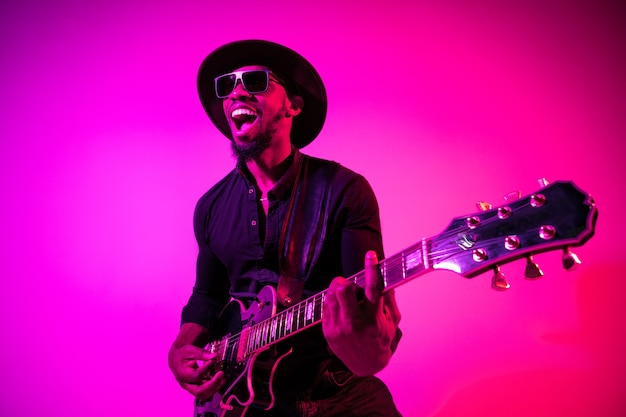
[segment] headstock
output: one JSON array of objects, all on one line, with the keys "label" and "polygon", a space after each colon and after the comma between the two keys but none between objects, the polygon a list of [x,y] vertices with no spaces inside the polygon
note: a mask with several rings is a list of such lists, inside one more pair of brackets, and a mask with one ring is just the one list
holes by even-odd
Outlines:
[{"label": "headstock", "polygon": [[591,197],[572,183],[567,181],[558,181],[549,185],[542,179],[543,188],[522,198],[510,194],[505,197],[506,203],[496,208],[486,203],[478,203],[480,211],[470,215],[455,218],[445,231],[431,239],[429,251],[431,266],[436,269],[448,269],[470,278],[490,269],[494,270],[493,286],[497,289],[507,289],[509,285],[500,270],[500,265],[518,259],[527,258],[525,274],[527,278],[539,278],[543,273],[532,257],[535,254],[559,249],[563,250],[563,266],[570,271],[580,263],[580,259],[568,248],[582,245],[593,236],[597,217],[597,210]]}]

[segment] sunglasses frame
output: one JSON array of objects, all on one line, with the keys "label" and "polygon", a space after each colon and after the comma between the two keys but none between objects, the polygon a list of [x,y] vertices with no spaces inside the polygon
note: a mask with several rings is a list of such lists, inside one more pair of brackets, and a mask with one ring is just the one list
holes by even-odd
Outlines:
[{"label": "sunglasses frame", "polygon": [[[276,77],[276,76],[271,70],[267,69],[252,69],[250,70],[245,70],[235,71],[215,77],[214,81],[215,93],[218,98],[225,98],[229,96],[235,89],[240,81],[245,91],[251,94],[258,94],[266,92],[268,90],[270,81],[274,81],[282,85],[282,81]],[[266,81],[264,89],[259,91],[250,91],[244,80],[244,75],[247,73],[252,73],[255,72],[261,72],[266,74]],[[218,88],[218,80],[223,78],[232,76],[233,74],[235,77],[235,81],[232,88],[228,93],[224,95],[220,95]]]}]

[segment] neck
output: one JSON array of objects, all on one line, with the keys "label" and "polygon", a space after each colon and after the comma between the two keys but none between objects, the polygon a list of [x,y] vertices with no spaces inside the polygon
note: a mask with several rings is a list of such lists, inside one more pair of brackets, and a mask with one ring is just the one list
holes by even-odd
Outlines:
[{"label": "neck", "polygon": [[284,163],[291,154],[291,146],[290,142],[283,142],[285,146],[271,146],[256,158],[246,162],[247,167],[250,172],[256,181],[258,186],[264,193],[272,188],[288,168],[288,164]]}]

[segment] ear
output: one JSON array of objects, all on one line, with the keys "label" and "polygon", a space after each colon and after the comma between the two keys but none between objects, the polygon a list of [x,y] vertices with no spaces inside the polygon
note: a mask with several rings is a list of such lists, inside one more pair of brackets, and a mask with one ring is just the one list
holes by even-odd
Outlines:
[{"label": "ear", "polygon": [[287,109],[287,115],[291,117],[293,117],[297,116],[301,112],[304,105],[304,101],[302,97],[297,95],[294,95],[290,97],[290,104]]}]

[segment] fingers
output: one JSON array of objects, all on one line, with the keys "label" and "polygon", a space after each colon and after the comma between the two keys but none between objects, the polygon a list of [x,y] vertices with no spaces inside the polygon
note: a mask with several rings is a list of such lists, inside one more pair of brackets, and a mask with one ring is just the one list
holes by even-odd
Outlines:
[{"label": "fingers", "polygon": [[357,302],[355,294],[355,284],[341,277],[336,277],[331,283],[327,291],[325,298],[325,304],[322,323],[322,328],[327,339],[332,339],[334,336],[342,334],[347,331],[350,327],[354,317],[357,316]]},{"label": "fingers", "polygon": [[[375,315],[383,312],[382,291],[382,283],[378,266],[378,258],[375,251],[368,251],[365,256],[365,286],[362,290],[354,281],[340,277],[335,278],[331,283],[326,294],[324,316],[322,323],[323,330],[328,339],[337,334],[346,334],[363,327],[365,323],[369,323]],[[362,298],[365,293],[365,299]]]},{"label": "fingers", "polygon": [[207,350],[191,345],[187,345],[175,351],[172,369],[177,379],[181,382],[196,384],[204,381],[208,375],[213,371],[218,360],[218,355]]},{"label": "fingers", "polygon": [[330,285],[327,296],[327,301],[332,306],[338,306],[338,311],[342,311],[347,313],[356,312],[357,308],[357,298],[356,294],[359,288],[355,283],[344,278],[338,277],[333,280]]},{"label": "fingers", "polygon": [[376,252],[371,250],[366,253],[364,262],[365,266],[364,272],[365,274],[365,294],[367,299],[373,304],[379,301],[382,291],[382,282],[378,265],[378,258]]},{"label": "fingers", "polygon": [[218,356],[217,354],[204,349],[200,349],[199,351],[193,353],[193,358],[191,358],[197,362],[199,366],[201,366],[207,363],[209,364],[213,364],[217,360]]},{"label": "fingers", "polygon": [[[329,305],[334,307],[336,304],[342,311],[355,313],[358,311],[359,295],[360,287],[352,281],[339,277],[332,281],[327,292],[326,301]],[[364,272],[365,280],[364,292],[366,297],[370,304],[378,306],[382,295],[383,285],[380,274],[377,255],[375,251],[367,251],[364,262],[365,266]]]},{"label": "fingers", "polygon": [[213,359],[216,356],[208,350],[192,345],[186,345],[178,349],[176,353],[182,360],[197,360],[204,361]]},{"label": "fingers", "polygon": [[186,383],[184,382],[180,384],[182,387],[196,397],[202,400],[206,400],[213,396],[225,384],[226,380],[225,375],[223,371],[219,371],[212,376],[200,384]]},{"label": "fingers", "polygon": [[397,327],[401,319],[401,313],[396,302],[394,290],[386,292],[383,296],[384,304],[386,314],[389,320]]},{"label": "fingers", "polygon": [[205,378],[209,373],[215,369],[216,362],[217,356],[216,354],[207,353],[203,353],[202,357],[206,359],[198,360],[196,361],[197,365],[196,374],[198,378]]},{"label": "fingers", "polygon": [[192,345],[188,345],[179,349],[176,353],[176,365],[173,369],[176,377],[182,387],[193,395],[200,399],[205,400],[214,395],[226,382],[226,378],[223,371],[218,371],[214,373],[216,365],[219,362],[218,355],[207,350]]}]

